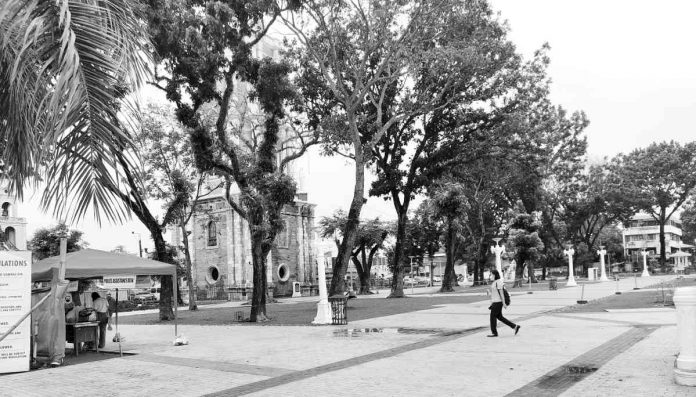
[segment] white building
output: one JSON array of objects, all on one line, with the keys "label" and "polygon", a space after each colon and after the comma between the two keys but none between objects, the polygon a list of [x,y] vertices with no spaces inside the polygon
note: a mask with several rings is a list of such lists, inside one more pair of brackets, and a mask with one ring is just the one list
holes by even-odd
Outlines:
[{"label": "white building", "polygon": [[18,216],[18,208],[16,200],[13,196],[9,194],[6,186],[2,185],[0,188],[0,212],[0,227],[4,235],[4,242],[9,249],[27,250],[26,229],[27,222],[25,218]]},{"label": "white building", "polygon": [[[623,236],[624,256],[630,260],[630,262],[642,263],[641,251],[648,251],[652,255],[659,255],[661,247],[659,234],[660,228],[659,222],[649,215],[644,213],[638,213],[632,217],[627,228],[623,230]],[[694,246],[682,242],[682,226],[679,218],[676,213],[664,226],[665,242],[665,251],[668,258],[673,254],[676,254],[683,249],[693,250]]]}]

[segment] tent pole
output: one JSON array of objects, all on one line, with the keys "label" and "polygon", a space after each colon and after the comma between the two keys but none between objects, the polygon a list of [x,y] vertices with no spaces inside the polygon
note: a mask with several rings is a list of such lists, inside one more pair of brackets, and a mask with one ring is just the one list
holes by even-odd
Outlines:
[{"label": "tent pole", "polygon": [[174,318],[175,334],[175,338],[177,337],[178,333],[178,282],[176,272],[176,268],[173,275],[173,290],[174,298],[173,296],[174,312]]},{"label": "tent pole", "polygon": [[119,294],[119,290],[120,289],[116,288],[116,306],[115,317],[116,333],[116,337],[118,341],[120,358],[121,357],[123,357],[122,352],[121,337],[119,333],[118,324],[118,312]]}]

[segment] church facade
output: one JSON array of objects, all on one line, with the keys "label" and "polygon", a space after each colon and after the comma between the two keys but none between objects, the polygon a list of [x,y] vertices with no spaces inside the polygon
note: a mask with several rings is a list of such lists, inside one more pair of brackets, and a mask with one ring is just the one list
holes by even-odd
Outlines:
[{"label": "church facade", "polygon": [[[214,291],[218,294],[221,288],[226,292],[228,299],[245,300],[252,286],[253,274],[250,234],[248,222],[235,212],[225,199],[223,193],[209,195],[199,201],[193,218],[190,245],[192,253],[192,277],[199,296]],[[317,283],[317,261],[316,236],[314,228],[314,215],[315,205],[306,201],[306,194],[298,194],[293,204],[284,206],[282,213],[284,228],[277,236],[272,249],[267,259],[267,271],[266,276],[269,287],[275,296],[292,296],[294,283],[298,283],[306,291],[314,290]]]}]

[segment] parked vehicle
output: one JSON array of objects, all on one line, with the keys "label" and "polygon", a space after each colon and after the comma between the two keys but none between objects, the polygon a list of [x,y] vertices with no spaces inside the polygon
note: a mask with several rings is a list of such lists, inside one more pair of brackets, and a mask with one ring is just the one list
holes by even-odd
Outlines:
[{"label": "parked vehicle", "polygon": [[158,300],[154,294],[149,292],[143,292],[139,293],[136,293],[133,298],[133,302],[136,303],[142,303],[155,302]]}]

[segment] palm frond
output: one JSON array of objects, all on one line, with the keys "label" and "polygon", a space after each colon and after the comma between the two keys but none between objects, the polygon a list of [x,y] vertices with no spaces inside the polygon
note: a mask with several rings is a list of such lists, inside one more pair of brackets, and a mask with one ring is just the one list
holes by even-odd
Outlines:
[{"label": "palm frond", "polygon": [[[121,167],[116,155],[123,152],[135,153],[129,128],[134,124],[134,106],[125,94],[139,88],[147,77],[149,61],[146,35],[135,12],[136,0],[7,0],[0,10],[0,95],[0,136],[6,144],[3,154],[4,173],[20,198],[27,182],[43,177],[46,183],[41,205],[62,217],[82,218],[91,207],[98,222],[103,214],[108,220],[119,221],[128,215],[127,207],[113,193],[113,186],[120,187]],[[126,155],[127,166],[137,169],[140,161],[133,155]]]}]

